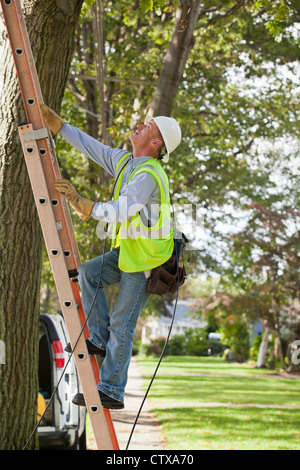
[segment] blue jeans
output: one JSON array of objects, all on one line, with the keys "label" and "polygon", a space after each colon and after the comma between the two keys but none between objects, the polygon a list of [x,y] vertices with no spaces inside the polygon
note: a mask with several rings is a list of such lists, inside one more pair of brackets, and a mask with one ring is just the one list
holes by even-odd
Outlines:
[{"label": "blue jeans", "polygon": [[[131,357],[134,333],[138,318],[151,295],[146,292],[147,280],[143,272],[131,273],[122,272],[118,267],[119,250],[104,253],[102,277],[96,300],[87,322],[91,334],[90,340],[94,345],[106,350],[106,355],[101,365],[100,372],[100,381],[97,388],[109,396],[122,402],[124,401],[124,391],[127,381],[127,375]],[[98,285],[102,263],[102,255],[82,264],[79,269],[79,282],[82,293],[82,303],[86,315],[88,315]],[[104,290],[104,286],[114,285],[119,284],[119,292],[110,315],[108,304]]]}]

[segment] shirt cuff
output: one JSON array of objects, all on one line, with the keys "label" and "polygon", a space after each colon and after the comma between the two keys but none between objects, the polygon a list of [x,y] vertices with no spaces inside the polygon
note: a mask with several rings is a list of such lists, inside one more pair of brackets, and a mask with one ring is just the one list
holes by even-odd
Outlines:
[{"label": "shirt cuff", "polygon": [[108,211],[103,211],[101,203],[95,203],[92,210],[91,215],[94,219],[99,220],[103,220],[101,219],[108,215],[104,213]]}]

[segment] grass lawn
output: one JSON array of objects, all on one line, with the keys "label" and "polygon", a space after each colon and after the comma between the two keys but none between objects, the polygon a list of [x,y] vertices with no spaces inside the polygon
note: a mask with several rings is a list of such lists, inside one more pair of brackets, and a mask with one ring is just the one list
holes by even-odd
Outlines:
[{"label": "grass lawn", "polygon": [[[189,357],[172,356],[164,358],[150,391],[148,398],[162,426],[168,449],[194,450],[198,449],[217,450],[247,450],[289,450],[300,449],[299,439],[300,435],[300,408],[291,408],[292,405],[300,406],[300,379],[273,377],[274,371],[258,370],[247,365],[224,362],[221,358]],[[146,388],[158,361],[154,359],[139,360],[139,366],[145,378],[145,388]],[[272,405],[272,408],[265,405]]]}]

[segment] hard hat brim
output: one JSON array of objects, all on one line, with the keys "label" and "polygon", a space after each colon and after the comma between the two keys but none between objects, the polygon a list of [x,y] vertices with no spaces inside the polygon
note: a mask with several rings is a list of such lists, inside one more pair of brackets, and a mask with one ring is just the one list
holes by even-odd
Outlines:
[{"label": "hard hat brim", "polygon": [[169,152],[168,154],[167,152],[163,155],[162,160],[164,163],[168,163],[169,159]]}]

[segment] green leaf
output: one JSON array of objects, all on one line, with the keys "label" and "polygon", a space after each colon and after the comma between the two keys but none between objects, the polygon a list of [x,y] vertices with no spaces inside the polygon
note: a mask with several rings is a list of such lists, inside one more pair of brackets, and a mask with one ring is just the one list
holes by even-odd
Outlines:
[{"label": "green leaf", "polygon": [[140,0],[140,7],[142,10],[143,11],[148,11],[153,9],[153,2],[154,4],[153,0]]}]

